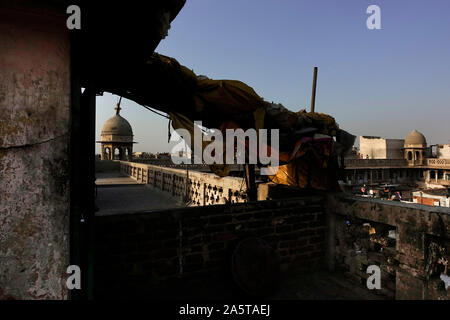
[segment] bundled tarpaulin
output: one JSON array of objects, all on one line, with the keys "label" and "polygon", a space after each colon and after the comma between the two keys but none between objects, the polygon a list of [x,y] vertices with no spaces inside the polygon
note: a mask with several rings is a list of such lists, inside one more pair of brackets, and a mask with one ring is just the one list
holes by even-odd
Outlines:
[{"label": "bundled tarpaulin", "polygon": [[306,188],[308,187],[321,190],[339,190],[339,186],[337,182],[337,164],[332,155],[333,140],[331,136],[321,135],[316,134],[312,137],[304,137],[297,142],[293,151],[291,154],[282,154],[279,158],[284,158],[287,164],[279,166],[276,174],[269,177],[271,181],[275,183]]},{"label": "bundled tarpaulin", "polygon": [[[224,122],[229,121],[237,123],[240,128],[251,128],[255,126],[254,112],[257,111],[258,116],[261,120],[261,114],[264,114],[265,102],[251,87],[240,81],[234,80],[216,80],[210,79],[204,76],[198,76],[192,71],[186,67],[179,64],[175,59],[161,55],[155,53],[149,63],[153,71],[160,79],[160,83],[166,83],[173,88],[173,95],[164,97],[165,104],[174,112],[175,111],[186,116],[192,120],[203,120],[206,126],[213,125],[209,127],[219,128],[219,120]],[[165,90],[159,90],[158,94]]]},{"label": "bundled tarpaulin", "polygon": [[[268,155],[278,152],[280,164],[277,174],[269,177],[273,182],[292,186],[309,187],[325,190],[334,190],[338,188],[337,173],[339,166],[338,159],[344,155],[353,145],[355,137],[340,129],[334,118],[327,114],[302,111],[293,112],[281,105],[264,101],[251,87],[240,81],[232,80],[213,80],[203,76],[198,76],[192,71],[178,63],[175,59],[155,54],[150,62],[163,77],[160,81],[170,83],[174,88],[174,96],[168,97],[168,101],[172,103],[181,101],[182,105],[171,109],[176,111],[168,112],[174,128],[178,129],[182,128],[188,130],[194,137],[194,121],[201,120],[206,127],[219,129],[223,134],[229,129],[279,129],[279,150],[272,150],[270,142],[266,145]],[[219,176],[226,176],[229,172],[229,166],[219,164],[211,165],[211,170]],[[253,151],[245,141],[239,142],[245,144],[246,158]],[[202,151],[210,142],[205,140],[200,147]]]}]

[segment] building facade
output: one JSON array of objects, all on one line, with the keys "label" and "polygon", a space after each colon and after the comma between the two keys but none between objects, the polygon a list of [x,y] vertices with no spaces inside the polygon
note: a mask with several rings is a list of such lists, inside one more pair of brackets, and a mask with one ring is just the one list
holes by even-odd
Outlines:
[{"label": "building facade", "polygon": [[380,137],[364,136],[360,136],[360,158],[367,159],[403,159],[403,154],[402,149],[404,145],[404,139],[385,139]]},{"label": "building facade", "polygon": [[346,181],[347,185],[376,184],[384,183],[405,184],[420,188],[441,188],[450,186],[450,145],[438,145],[438,151],[433,155],[424,135],[416,130],[413,130],[404,140],[398,139],[385,139],[378,137],[360,137],[360,150],[357,157],[351,156],[345,159],[346,173]]}]

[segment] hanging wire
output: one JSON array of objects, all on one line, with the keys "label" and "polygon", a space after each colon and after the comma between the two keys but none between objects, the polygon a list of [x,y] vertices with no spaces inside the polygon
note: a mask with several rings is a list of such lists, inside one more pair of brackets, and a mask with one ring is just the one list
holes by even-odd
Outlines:
[{"label": "hanging wire", "polygon": [[152,108],[148,106],[144,105],[142,105],[143,107],[152,112],[167,119],[170,119],[170,117],[161,113],[158,112]]},{"label": "hanging wire", "polygon": [[170,119],[169,118],[168,127],[168,143],[170,143],[171,137],[171,132],[170,127],[171,129],[171,124],[172,120]]}]

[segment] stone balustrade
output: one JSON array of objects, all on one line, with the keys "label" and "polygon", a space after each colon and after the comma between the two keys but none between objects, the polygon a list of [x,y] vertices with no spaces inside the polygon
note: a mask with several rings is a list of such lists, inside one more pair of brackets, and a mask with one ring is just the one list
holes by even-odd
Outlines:
[{"label": "stone balustrade", "polygon": [[345,159],[345,162],[344,162],[346,169],[365,168],[404,168],[408,167],[408,162],[404,159]]},{"label": "stone balustrade", "polygon": [[345,159],[344,163],[346,168],[346,169],[381,168],[406,168],[411,165],[432,168],[446,169],[450,169],[450,159],[445,159],[429,158],[424,161],[420,160],[412,161],[408,161],[405,159]]},{"label": "stone balustrade", "polygon": [[444,169],[446,168],[450,169],[450,159],[427,159],[427,166],[429,167],[436,168],[440,168]]},{"label": "stone balustrade", "polygon": [[124,161],[120,161],[120,169],[121,173],[128,175],[140,183],[147,184],[170,194],[177,200],[195,206],[245,202],[247,196],[245,179],[236,177],[222,177],[209,173],[170,168],[153,165]]}]

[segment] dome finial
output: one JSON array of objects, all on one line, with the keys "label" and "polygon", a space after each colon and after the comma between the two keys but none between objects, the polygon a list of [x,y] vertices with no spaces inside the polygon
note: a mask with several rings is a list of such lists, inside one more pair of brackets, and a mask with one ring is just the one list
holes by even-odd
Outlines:
[{"label": "dome finial", "polygon": [[116,115],[119,115],[120,111],[122,108],[120,108],[120,104],[117,104],[115,108],[116,112]]},{"label": "dome finial", "polygon": [[122,98],[122,96],[120,96],[120,97],[117,104],[115,108],[116,112],[116,115],[119,115],[120,111],[121,110],[120,105]]}]

